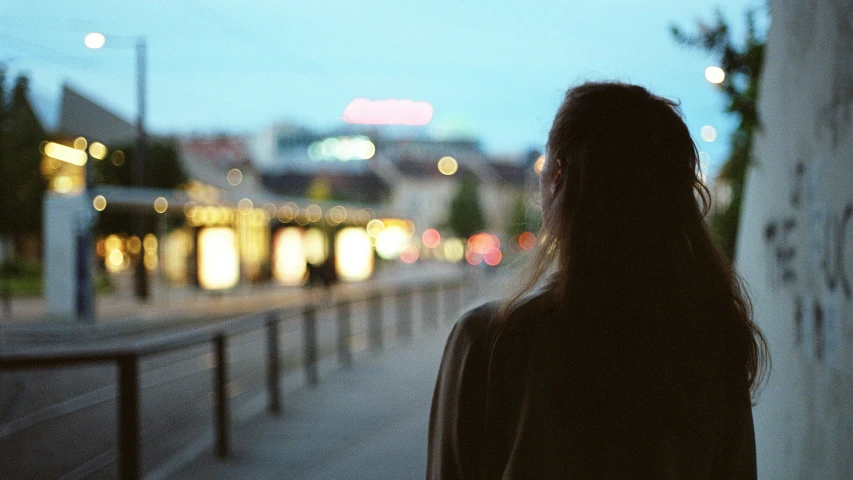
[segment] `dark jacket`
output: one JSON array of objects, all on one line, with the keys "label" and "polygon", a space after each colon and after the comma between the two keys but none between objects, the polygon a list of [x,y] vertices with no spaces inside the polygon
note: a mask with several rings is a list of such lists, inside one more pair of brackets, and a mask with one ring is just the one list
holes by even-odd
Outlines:
[{"label": "dark jacket", "polygon": [[[711,357],[682,361],[665,346],[650,339],[615,336],[606,342],[574,329],[541,294],[522,303],[503,323],[496,320],[497,304],[487,304],[467,313],[455,326],[447,342],[434,393],[430,418],[427,479],[756,479],[754,431],[748,389]],[[723,352],[724,346],[709,345]]]}]

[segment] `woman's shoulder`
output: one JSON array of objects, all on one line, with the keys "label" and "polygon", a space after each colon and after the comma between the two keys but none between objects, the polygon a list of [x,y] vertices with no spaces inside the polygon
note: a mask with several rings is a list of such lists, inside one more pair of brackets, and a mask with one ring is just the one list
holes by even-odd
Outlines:
[{"label": "woman's shoulder", "polygon": [[494,338],[499,331],[510,331],[531,326],[548,317],[553,308],[547,294],[540,292],[523,297],[509,308],[507,312],[502,312],[503,302],[497,301],[488,302],[478,306],[464,313],[456,323],[454,330],[461,336],[472,342],[487,341]]}]

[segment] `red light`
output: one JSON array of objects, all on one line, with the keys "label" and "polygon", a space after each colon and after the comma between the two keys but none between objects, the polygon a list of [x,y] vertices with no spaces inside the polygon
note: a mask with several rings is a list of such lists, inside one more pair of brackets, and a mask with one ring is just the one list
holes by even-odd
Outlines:
[{"label": "red light", "polygon": [[400,254],[400,260],[408,264],[414,263],[418,260],[419,254],[418,249],[414,246],[410,245],[405,247]]},{"label": "red light", "polygon": [[500,244],[499,240],[494,236],[484,232],[470,236],[468,242],[468,249],[474,251],[475,253],[482,254],[487,250],[491,248],[499,248]]},{"label": "red light", "polygon": [[496,266],[501,262],[502,258],[502,254],[499,249],[495,248],[491,248],[486,251],[484,255],[483,255],[485,263],[490,266]]},{"label": "red light", "polygon": [[475,252],[469,249],[466,253],[466,260],[469,264],[474,265],[479,265],[483,260],[483,255]]},{"label": "red light", "polygon": [[439,232],[436,230],[431,228],[424,231],[422,235],[422,241],[424,245],[429,248],[435,248],[439,243],[441,239]]},{"label": "red light", "polygon": [[530,250],[536,246],[537,241],[536,237],[533,233],[529,232],[524,232],[519,236],[518,241],[519,247],[526,251]]}]

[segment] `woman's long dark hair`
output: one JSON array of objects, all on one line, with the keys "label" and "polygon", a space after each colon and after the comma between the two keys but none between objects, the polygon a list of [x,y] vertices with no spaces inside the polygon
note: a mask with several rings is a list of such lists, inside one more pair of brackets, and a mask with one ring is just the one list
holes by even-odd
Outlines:
[{"label": "woman's long dark hair", "polygon": [[644,324],[629,326],[633,332],[648,336],[658,335],[683,344],[685,338],[706,338],[701,343],[712,349],[723,344],[726,368],[733,369],[754,395],[770,365],[765,338],[753,321],[750,301],[730,263],[713,242],[704,218],[710,207],[710,194],[701,177],[697,150],[675,102],[653,95],[642,87],[618,83],[586,83],[568,91],[556,115],[548,138],[546,171],[561,170],[560,183],[549,205],[543,205],[543,225],[540,244],[532,261],[532,274],[517,294],[504,304],[501,317],[506,318],[523,296],[533,290],[549,272],[546,289],[569,322],[590,321],[589,315],[605,318],[642,317]]}]

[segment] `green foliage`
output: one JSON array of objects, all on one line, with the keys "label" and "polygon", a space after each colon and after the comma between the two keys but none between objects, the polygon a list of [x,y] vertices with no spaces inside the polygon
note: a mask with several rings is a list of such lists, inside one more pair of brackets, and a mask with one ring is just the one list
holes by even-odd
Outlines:
[{"label": "green foliage", "polygon": [[506,233],[514,237],[526,232],[537,232],[541,225],[541,218],[537,215],[530,214],[526,199],[524,194],[520,192],[513,204],[508,223],[506,227]]},{"label": "green foliage", "polygon": [[465,238],[484,230],[486,225],[485,218],[480,203],[478,191],[478,180],[471,174],[466,173],[462,177],[457,193],[451,202],[448,223],[449,227],[454,231],[456,235]]},{"label": "green foliage", "polygon": [[0,183],[0,234],[5,234],[14,238],[27,234],[38,234],[41,230],[42,211],[41,206],[46,184],[40,169],[41,161],[40,144],[47,137],[28,100],[29,83],[27,77],[21,74],[16,80],[10,96],[5,93],[5,73],[0,68]]},{"label": "green foliage", "polygon": [[679,26],[671,25],[671,32],[676,42],[683,45],[703,50],[715,56],[720,66],[726,73],[726,79],[718,86],[727,100],[726,111],[740,119],[738,127],[732,136],[730,156],[721,168],[717,180],[727,183],[732,188],[732,200],[727,208],[714,211],[710,218],[710,227],[720,246],[730,259],[734,259],[746,173],[752,161],[751,153],[754,133],[760,126],[757,109],[758,93],[765,46],[764,34],[759,32],[755,22],[756,10],[750,9],[745,14],[747,32],[743,44],[738,44],[731,38],[729,25],[723,14],[718,10],[711,25],[699,21],[697,33],[687,34]]}]

